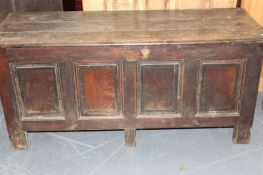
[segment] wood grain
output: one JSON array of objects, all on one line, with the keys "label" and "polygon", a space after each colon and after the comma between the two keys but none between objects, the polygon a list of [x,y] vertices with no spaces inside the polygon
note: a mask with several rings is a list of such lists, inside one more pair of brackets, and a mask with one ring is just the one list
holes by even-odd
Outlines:
[{"label": "wood grain", "polygon": [[26,131],[22,129],[21,124],[19,124],[19,114],[17,105],[14,103],[15,99],[15,91],[13,86],[12,85],[12,81],[10,75],[10,71],[6,57],[6,50],[4,49],[0,49],[0,79],[1,83],[0,90],[0,94],[2,102],[5,119],[6,124],[8,132],[9,139],[11,143],[14,148],[26,149],[27,147],[27,138]]},{"label": "wood grain", "polygon": [[56,86],[56,82],[55,73],[52,69],[48,68],[44,69],[41,70],[41,68],[37,69],[33,68],[35,69],[16,69],[16,73],[18,80],[18,84],[20,91],[26,114],[44,113],[48,113],[50,112],[52,113],[58,111],[58,96]]},{"label": "wood grain", "polygon": [[[263,29],[256,24],[243,10],[237,9],[210,9],[206,10],[193,10],[171,11],[142,11],[102,12],[78,12],[74,13],[70,12],[34,13],[27,13],[23,14],[15,13],[11,14],[2,26],[0,26],[0,45],[11,45],[15,46],[22,45],[32,46],[36,45],[41,46],[65,46],[100,45],[123,44],[121,45],[136,44],[140,45],[146,43],[150,44],[175,43],[173,44],[184,43],[196,43],[247,40],[245,41],[258,40],[263,40]],[[68,33],[74,33],[71,35]]]},{"label": "wood grain", "polygon": [[99,11],[97,10],[105,11],[109,11],[130,10],[159,10],[180,9],[187,9],[208,8],[232,8],[236,7],[237,0],[83,0],[83,7],[84,11]]},{"label": "wood grain", "polygon": [[[250,136],[249,130],[252,126],[256,101],[262,54],[259,48],[262,44],[262,29],[241,9],[212,9],[208,10],[154,11],[91,12],[67,13],[61,12],[43,13],[12,13],[0,28],[0,44],[2,48],[0,52],[0,79],[3,85],[0,89],[1,96],[4,100],[4,110],[11,141],[17,147],[26,146],[25,131],[58,131],[126,129],[126,145],[135,145],[135,129],[141,128],[236,127],[233,138],[235,143],[248,143]],[[68,109],[62,112],[63,120],[21,120],[12,78],[12,65],[28,64],[36,68],[36,64],[56,64],[60,71],[63,107]],[[200,117],[199,112],[200,94],[206,98],[202,102],[205,110],[214,112]],[[34,75],[26,73],[25,80],[22,84],[31,84],[35,87]],[[35,77],[50,82],[51,74],[46,74],[47,80],[37,72]],[[24,97],[33,95],[33,99],[38,96],[33,89],[33,94],[25,93]],[[152,113],[147,116],[141,113],[139,105],[144,106],[144,113]],[[203,65],[207,66],[205,71],[201,71]],[[206,81],[201,87],[202,77]],[[199,88],[204,87],[202,92]]]},{"label": "wood grain", "polygon": [[82,72],[81,77],[82,75],[82,86],[82,95],[84,106],[85,111],[111,110],[116,108],[116,95],[115,91],[117,91],[117,84],[115,88],[115,86],[117,79],[117,68],[111,67],[96,67],[98,68],[92,67],[94,68],[88,68],[85,70],[81,70]]},{"label": "wood grain", "polygon": [[24,130],[31,131],[67,131],[72,130],[70,131],[81,130],[112,130],[130,128],[142,128],[146,129],[157,128],[190,128],[213,127],[232,127],[238,124],[240,118],[236,117],[223,116],[214,118],[208,117],[199,117],[195,118],[189,117],[165,118],[160,115],[154,118],[137,118],[133,120],[114,119],[108,120],[82,120],[71,122],[73,121],[44,121],[40,122],[32,121],[22,121],[22,125]]},{"label": "wood grain", "polygon": [[56,64],[12,64],[13,73],[12,73],[15,87],[16,89],[17,99],[19,107],[22,120],[26,120],[59,119],[64,119],[61,117],[63,109],[62,110],[61,91],[61,86],[59,74],[57,69],[58,69]]},{"label": "wood grain", "polygon": [[121,91],[120,88],[120,65],[114,64],[88,64],[82,63],[84,64],[77,64],[78,88],[78,98],[80,101],[80,107],[81,117],[90,116],[101,116],[118,115],[120,110],[120,100],[119,95]]},{"label": "wood grain", "polygon": [[135,61],[124,61],[123,64],[123,115],[124,115],[126,119],[132,119],[136,118],[137,113],[136,108],[136,88],[137,82],[136,84],[137,79],[136,74],[137,76],[137,62]]},{"label": "wood grain", "polygon": [[179,81],[178,83],[179,73],[179,65],[174,65],[170,64],[164,65],[159,64],[147,65],[141,65],[141,71],[140,79],[141,89],[140,93],[141,103],[141,109],[140,109],[142,113],[161,112],[177,112],[177,103],[178,87]]},{"label": "wood grain", "polygon": [[136,145],[136,138],[135,140],[136,134],[136,129],[134,129],[128,128],[130,129],[125,129],[125,146],[128,147],[135,147]]},{"label": "wood grain", "polygon": [[204,65],[202,69],[202,81],[200,87],[201,85],[201,94],[200,111],[204,112],[213,111],[227,111],[229,112],[236,111],[237,99],[237,92],[239,73],[239,65],[236,65],[227,64],[223,65]]}]

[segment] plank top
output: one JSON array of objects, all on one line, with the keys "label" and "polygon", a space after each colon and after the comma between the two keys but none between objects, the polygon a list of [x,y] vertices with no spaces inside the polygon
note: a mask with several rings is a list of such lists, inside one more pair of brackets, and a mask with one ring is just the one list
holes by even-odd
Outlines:
[{"label": "plank top", "polygon": [[173,43],[177,44],[200,43],[226,42],[233,41],[263,41],[263,30],[252,18],[248,16],[244,10],[238,9],[208,9],[204,10],[179,10],[157,11],[130,11],[108,12],[45,12],[23,13],[11,13],[0,26],[0,44],[2,47],[11,46],[78,46],[101,45],[131,45],[154,44],[164,44]]}]

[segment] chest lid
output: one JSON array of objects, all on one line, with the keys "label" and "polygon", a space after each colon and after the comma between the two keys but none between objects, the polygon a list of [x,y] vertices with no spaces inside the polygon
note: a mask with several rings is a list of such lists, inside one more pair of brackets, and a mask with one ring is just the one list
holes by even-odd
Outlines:
[{"label": "chest lid", "polygon": [[208,9],[204,10],[179,10],[157,11],[129,11],[107,12],[42,12],[20,13],[11,13],[7,18],[0,26],[0,44],[2,47],[11,46],[79,46],[102,45],[133,45],[156,44],[170,44],[209,43],[219,42],[240,41],[263,41],[263,30],[243,9]]}]

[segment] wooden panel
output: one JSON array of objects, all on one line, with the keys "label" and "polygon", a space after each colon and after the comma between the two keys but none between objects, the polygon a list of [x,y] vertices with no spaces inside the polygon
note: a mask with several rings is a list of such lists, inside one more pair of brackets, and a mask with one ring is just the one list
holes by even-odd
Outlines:
[{"label": "wooden panel", "polygon": [[150,115],[161,113],[176,113],[180,112],[180,85],[179,87],[180,81],[180,76],[179,63],[140,63],[140,69],[139,78],[140,82],[138,87],[140,92],[139,97],[140,102],[138,103],[139,111],[143,114],[152,114]]},{"label": "wooden panel", "polygon": [[242,78],[243,63],[239,62],[229,62],[227,63],[223,61],[218,62],[212,61],[214,62],[201,62],[200,78],[199,93],[200,94],[198,108],[198,112],[207,114],[211,113],[215,113],[215,114],[219,112],[230,113],[238,115],[239,111],[239,107]]},{"label": "wooden panel", "polygon": [[209,8],[232,8],[236,7],[237,0],[83,0],[83,7],[84,11],[94,11],[103,10],[107,11],[126,10],[159,10],[180,9],[188,9]]},{"label": "wooden panel", "polygon": [[80,103],[79,104],[80,113],[81,117],[84,116],[110,116],[108,115],[114,116],[119,115],[120,111],[119,102],[120,82],[120,76],[119,72],[120,66],[119,64],[103,64],[99,65],[95,64],[77,64],[77,76],[79,77],[78,84],[79,94],[78,98]]},{"label": "wooden panel", "polygon": [[15,84],[22,120],[28,120],[47,119],[49,120],[53,118],[57,118],[62,115],[62,111],[60,93],[60,84],[58,78],[58,74],[57,65],[40,64],[24,65],[17,65],[12,65]]}]

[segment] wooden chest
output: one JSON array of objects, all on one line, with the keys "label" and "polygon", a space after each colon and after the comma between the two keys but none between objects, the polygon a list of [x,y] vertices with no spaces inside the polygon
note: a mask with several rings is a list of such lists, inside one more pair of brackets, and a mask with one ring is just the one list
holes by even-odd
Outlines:
[{"label": "wooden chest", "polygon": [[204,127],[234,127],[233,143],[249,143],[253,121],[260,72],[263,37],[263,30],[241,9],[214,9],[207,10],[158,11],[88,12],[12,13],[0,27],[0,46],[1,95],[7,127],[12,145],[17,148],[27,148],[26,131],[64,131],[87,130],[107,130],[124,129],[126,136],[126,146],[135,146],[135,138],[136,128],[181,128]]}]

